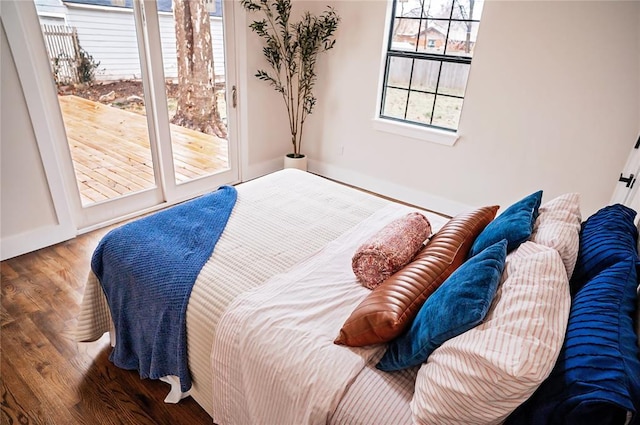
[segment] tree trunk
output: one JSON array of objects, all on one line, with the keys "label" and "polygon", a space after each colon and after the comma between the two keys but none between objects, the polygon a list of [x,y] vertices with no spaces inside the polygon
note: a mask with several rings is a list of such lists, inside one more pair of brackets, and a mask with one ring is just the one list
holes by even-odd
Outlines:
[{"label": "tree trunk", "polygon": [[[466,33],[465,48],[465,52],[470,54],[471,50],[471,38],[472,22],[467,22],[466,25],[467,29]],[[469,0],[469,14],[468,19],[471,20],[473,19],[474,6],[475,0]]]},{"label": "tree trunk", "polygon": [[170,122],[178,125],[223,138],[227,137],[226,127],[222,121],[217,107],[212,42],[210,27],[210,19],[203,0],[173,0],[173,8],[175,20],[178,73],[178,95],[176,112]]}]

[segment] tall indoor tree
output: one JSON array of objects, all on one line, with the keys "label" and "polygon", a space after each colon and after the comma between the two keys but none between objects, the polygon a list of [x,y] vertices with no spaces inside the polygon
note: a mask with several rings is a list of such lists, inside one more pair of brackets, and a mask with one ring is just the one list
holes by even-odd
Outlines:
[{"label": "tall indoor tree", "polygon": [[263,41],[263,54],[271,69],[267,70],[259,69],[255,75],[259,79],[266,82],[282,95],[287,111],[293,153],[286,155],[296,159],[304,156],[301,152],[303,129],[308,115],[312,113],[317,101],[313,91],[317,79],[316,66],[318,55],[332,49],[335,44],[335,35],[340,19],[335,10],[329,6],[321,15],[314,15],[307,11],[302,14],[300,21],[290,22],[292,4],[291,0],[241,0],[242,6],[249,12],[258,14],[260,18],[252,22],[249,26]]},{"label": "tall indoor tree", "polygon": [[220,116],[216,99],[217,90],[215,84],[214,63],[209,13],[203,0],[173,0],[173,9],[175,20],[178,74],[178,95],[176,112],[170,122],[178,125],[223,138],[227,138],[227,129]]}]

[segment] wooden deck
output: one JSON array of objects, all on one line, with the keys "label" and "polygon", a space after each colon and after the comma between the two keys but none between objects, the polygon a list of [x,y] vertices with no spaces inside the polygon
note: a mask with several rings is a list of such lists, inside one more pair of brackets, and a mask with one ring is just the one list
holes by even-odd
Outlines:
[{"label": "wooden deck", "polygon": [[[126,111],[72,95],[58,96],[63,117],[79,190],[83,205],[111,199],[127,194],[150,188],[155,186],[146,117],[135,113]],[[226,140],[171,124],[171,133],[176,183],[182,183],[198,177],[209,175],[228,168],[228,144]]]}]

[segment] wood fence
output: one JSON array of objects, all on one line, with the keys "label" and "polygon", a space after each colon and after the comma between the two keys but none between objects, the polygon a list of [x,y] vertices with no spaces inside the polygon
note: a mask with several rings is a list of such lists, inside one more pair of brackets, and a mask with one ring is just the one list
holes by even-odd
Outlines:
[{"label": "wood fence", "polygon": [[463,96],[467,82],[470,66],[466,64],[459,64],[443,62],[432,60],[415,60],[408,58],[399,58],[393,57],[391,61],[389,69],[388,81],[389,85],[400,87],[407,87],[411,78],[412,88],[429,91],[434,91],[437,83],[439,88],[449,94]]},{"label": "wood fence", "polygon": [[66,85],[76,83],[80,83],[80,76],[78,72],[78,67],[81,59],[79,42],[76,28],[62,25],[53,25],[43,24],[42,29],[51,67],[57,85]]}]

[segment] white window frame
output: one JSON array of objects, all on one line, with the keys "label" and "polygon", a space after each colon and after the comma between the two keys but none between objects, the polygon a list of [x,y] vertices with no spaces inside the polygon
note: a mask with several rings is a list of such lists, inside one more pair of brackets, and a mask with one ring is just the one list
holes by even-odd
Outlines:
[{"label": "white window frame", "polygon": [[453,130],[444,129],[429,125],[423,125],[408,121],[387,118],[382,116],[382,101],[384,93],[384,85],[387,69],[387,56],[390,37],[389,35],[393,28],[393,9],[395,0],[388,0],[387,5],[387,10],[383,37],[380,70],[378,82],[378,87],[373,124],[375,130],[420,140],[450,146],[454,146],[461,135],[459,129]]}]

